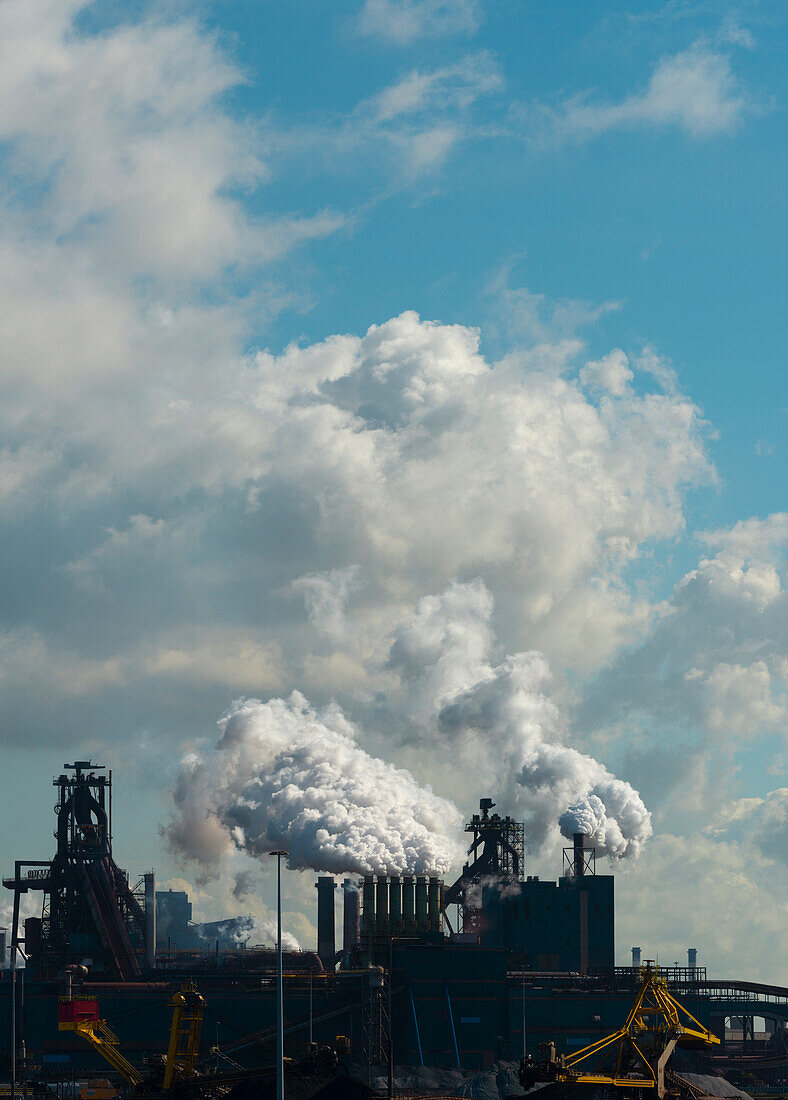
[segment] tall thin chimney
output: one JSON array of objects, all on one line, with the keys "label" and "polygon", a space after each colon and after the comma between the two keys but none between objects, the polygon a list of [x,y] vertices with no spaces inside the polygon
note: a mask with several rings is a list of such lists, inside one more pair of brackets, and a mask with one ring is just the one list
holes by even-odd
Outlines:
[{"label": "tall thin chimney", "polygon": [[429,925],[432,931],[440,931],[440,912],[441,880],[436,877],[430,877],[428,889],[428,903]]},{"label": "tall thin chimney", "polygon": [[363,935],[368,936],[372,935],[375,930],[375,884],[373,875],[365,875],[363,881],[362,914],[361,926]]},{"label": "tall thin chimney", "polygon": [[688,968],[692,971],[694,977],[694,972],[697,968],[697,949],[692,947],[687,950],[688,958]]},{"label": "tall thin chimney", "polygon": [[641,965],[641,947],[632,947],[632,964],[633,968],[639,968]]},{"label": "tall thin chimney", "polygon": [[585,863],[584,854],[585,836],[581,833],[575,833],[573,836],[574,875],[581,878],[585,872]]},{"label": "tall thin chimney", "polygon": [[336,952],[335,935],[334,891],[336,883],[333,876],[319,876],[316,885],[318,892],[317,918],[318,922],[317,953],[326,968],[333,969]]},{"label": "tall thin chimney", "polygon": [[145,956],[147,965],[150,969],[154,969],[156,965],[156,938],[157,934],[156,925],[156,900],[155,877],[154,872],[144,873],[145,925]]},{"label": "tall thin chimney", "polygon": [[419,931],[425,931],[428,927],[428,881],[426,876],[417,876],[416,880],[415,897],[415,906],[416,910],[415,914],[417,927]]},{"label": "tall thin chimney", "polygon": [[389,892],[389,907],[390,929],[392,936],[401,933],[402,929],[402,918],[403,886],[401,877],[397,876],[390,877]]},{"label": "tall thin chimney", "polygon": [[359,938],[360,896],[357,883],[348,878],[343,881],[343,896],[344,900],[343,913],[343,950],[347,955],[357,943]]},{"label": "tall thin chimney", "polygon": [[387,935],[389,930],[388,891],[388,881],[386,876],[379,875],[377,879],[376,890],[376,917],[375,928],[378,935]]},{"label": "tall thin chimney", "polygon": [[406,934],[411,933],[415,930],[415,905],[414,878],[411,874],[410,876],[404,876],[402,880],[402,913],[404,930]]}]

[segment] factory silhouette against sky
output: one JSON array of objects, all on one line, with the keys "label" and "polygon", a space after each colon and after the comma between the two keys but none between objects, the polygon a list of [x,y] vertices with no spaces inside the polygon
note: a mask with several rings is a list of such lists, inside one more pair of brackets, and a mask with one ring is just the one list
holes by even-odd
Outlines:
[{"label": "factory silhouette against sky", "polygon": [[[614,876],[596,873],[595,852],[580,833],[564,851],[564,872],[552,882],[525,875],[523,824],[495,813],[493,800],[485,797],[466,827],[470,855],[458,879],[450,885],[430,875],[345,877],[341,884],[341,944],[335,926],[337,879],[323,874],[317,878],[317,950],[285,952],[287,1047],[294,1054],[310,1029],[317,1042],[330,1043],[338,1033],[348,1037],[350,1059],[370,1073],[385,1062],[391,1042],[399,1063],[415,1066],[455,1065],[469,1071],[519,1056],[548,1039],[570,1052],[614,1027],[639,975],[639,956],[630,968],[614,966]],[[18,1018],[26,1059],[43,1073],[57,1066],[91,1066],[91,1053],[57,1030],[56,1007],[65,981],[118,1015],[120,1042],[127,1051],[160,1049],[164,1036],[151,1022],[163,983],[193,983],[217,1017],[216,1046],[235,1060],[258,1056],[274,1032],[274,953],[246,942],[244,918],[194,925],[186,893],[156,890],[152,872],[134,884],[114,860],[112,850],[112,775],[90,761],[77,761],[57,778],[57,850],[51,861],[18,861],[3,883],[15,897],[11,941],[27,955],[24,1010]],[[669,967],[664,973],[698,1019],[721,1039],[720,1065],[735,1057],[743,1044],[764,1061],[784,1047],[788,1000],[786,991],[741,981],[710,981],[691,948],[687,966]],[[8,1035],[11,987],[7,968],[0,986],[0,1025]],[[42,900],[41,915],[22,917],[31,895]]]}]

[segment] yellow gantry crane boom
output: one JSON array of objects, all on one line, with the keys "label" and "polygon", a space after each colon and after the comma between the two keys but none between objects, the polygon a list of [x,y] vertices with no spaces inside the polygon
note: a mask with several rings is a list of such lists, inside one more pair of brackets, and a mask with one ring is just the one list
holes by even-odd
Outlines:
[{"label": "yellow gantry crane boom", "polygon": [[205,1001],[192,984],[184,988],[172,997],[173,1015],[163,1086],[165,1090],[169,1090],[177,1078],[193,1076],[198,1053]]},{"label": "yellow gantry crane boom", "polygon": [[84,999],[60,998],[58,1029],[62,1031],[74,1031],[83,1038],[133,1086],[139,1085],[142,1081],[142,1075],[123,1054],[120,1048],[118,1039],[109,1026],[98,1014],[98,1002],[94,999]]},{"label": "yellow gantry crane boom", "polygon": [[[135,1088],[143,1082],[143,1076],[121,1051],[118,1039],[105,1020],[99,1016],[98,1000],[93,997],[60,997],[58,1020],[58,1030],[75,1032],[83,1038]],[[205,1001],[191,984],[172,996],[173,1013],[163,1085],[164,1090],[170,1090],[176,1081],[194,1076],[199,1044]]]},{"label": "yellow gantry crane boom", "polygon": [[543,1045],[545,1057],[541,1063],[524,1064],[523,1073],[529,1080],[547,1079],[569,1084],[584,1084],[622,1088],[643,1088],[654,1089],[659,1100],[665,1096],[665,1069],[676,1046],[686,1049],[703,1049],[720,1044],[720,1039],[707,1029],[668,992],[666,981],[658,976],[658,969],[648,961],[641,972],[641,983],[634,1003],[621,1029],[569,1055],[559,1055],[553,1043]]}]

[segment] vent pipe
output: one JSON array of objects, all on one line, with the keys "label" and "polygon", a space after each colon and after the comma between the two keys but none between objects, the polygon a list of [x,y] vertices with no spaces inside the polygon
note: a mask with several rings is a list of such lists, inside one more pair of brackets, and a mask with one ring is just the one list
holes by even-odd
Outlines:
[{"label": "vent pipe", "polygon": [[389,896],[389,907],[390,929],[392,935],[401,933],[402,929],[402,921],[403,885],[401,877],[397,876],[390,877]]},{"label": "vent pipe", "polygon": [[421,931],[428,929],[428,882],[426,876],[417,876],[416,880],[415,895],[415,914],[417,929]]},{"label": "vent pipe", "polygon": [[404,931],[411,934],[415,929],[415,881],[413,876],[404,876],[402,880],[402,912]]},{"label": "vent pipe", "polygon": [[585,861],[584,857],[585,835],[581,833],[575,833],[573,836],[573,872],[576,877],[582,877],[585,872]]},{"label": "vent pipe", "polygon": [[157,936],[156,925],[156,900],[155,875],[152,871],[144,875],[145,927],[145,957],[147,966],[153,970],[156,965],[156,940]]},{"label": "vent pipe", "polygon": [[317,920],[318,924],[317,953],[326,968],[333,969],[336,952],[335,934],[334,890],[336,885],[333,876],[319,876],[316,885],[318,891]]},{"label": "vent pipe", "polygon": [[440,931],[440,916],[441,880],[436,877],[430,877],[428,891],[428,900],[429,926],[432,931]]},{"label": "vent pipe", "polygon": [[388,879],[384,876],[378,876],[376,888],[376,918],[375,927],[376,931],[379,936],[384,936],[388,934],[389,921],[388,904]]},{"label": "vent pipe", "polygon": [[360,898],[358,884],[349,878],[343,881],[343,950],[347,955],[357,943],[359,938]]},{"label": "vent pipe", "polygon": [[361,926],[362,934],[366,936],[370,936],[374,933],[375,927],[375,884],[373,875],[366,875],[363,880],[362,911]]}]

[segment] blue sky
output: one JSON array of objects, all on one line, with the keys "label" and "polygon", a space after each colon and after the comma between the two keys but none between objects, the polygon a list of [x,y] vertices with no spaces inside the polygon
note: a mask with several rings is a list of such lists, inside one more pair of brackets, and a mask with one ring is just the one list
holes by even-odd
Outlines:
[{"label": "blue sky", "polygon": [[[786,391],[782,326],[785,274],[784,7],[772,2],[569,3],[564,0],[319,0],[94,4],[81,0],[0,0],[0,317],[0,513],[5,541],[0,596],[0,696],[6,716],[5,754],[19,779],[2,826],[4,860],[49,851],[48,783],[67,757],[94,753],[115,768],[120,859],[188,887],[206,918],[250,908],[266,928],[272,883],[260,851],[272,843],[293,850],[288,923],[303,944],[312,937],[313,869],[454,868],[458,822],[486,793],[526,820],[532,869],[554,875],[565,822],[581,819],[618,874],[620,958],[634,935],[674,958],[693,940],[720,974],[737,958],[741,977],[766,973],[788,900],[788,646],[785,566]],[[239,875],[253,871],[253,894],[239,898]],[[700,889],[710,902],[682,923]]]},{"label": "blue sky", "polygon": [[[329,238],[296,262],[312,307],[300,318],[287,311],[262,339],[286,344],[296,336],[314,340],[331,331],[357,330],[374,319],[410,308],[448,322],[485,325],[494,309],[490,287],[506,269],[511,283],[553,297],[622,304],[588,339],[632,348],[651,341],[673,361],[683,385],[701,405],[721,437],[714,453],[723,488],[700,503],[709,524],[725,523],[774,508],[786,412],[782,348],[778,333],[785,220],[784,66],[784,24],[778,5],[640,4],[530,4],[517,1],[474,7],[476,29],[415,37],[408,42],[360,32],[353,5],[245,3],[208,8],[208,22],[224,34],[249,81],[232,98],[246,117],[273,117],[278,127],[340,126],[365,101],[412,70],[427,72],[485,54],[501,82],[461,117],[469,132],[437,171],[398,187],[363,149],[310,167],[309,152],[257,194],[260,212],[318,209],[322,205],[353,214],[352,229]],[[614,127],[597,138],[530,144],[527,111],[587,94],[590,104],[616,103],[643,92],[660,61],[696,47],[726,59],[730,66],[729,98],[742,102],[734,122],[695,136],[675,122]],[[500,348],[490,333],[484,346]]]}]

